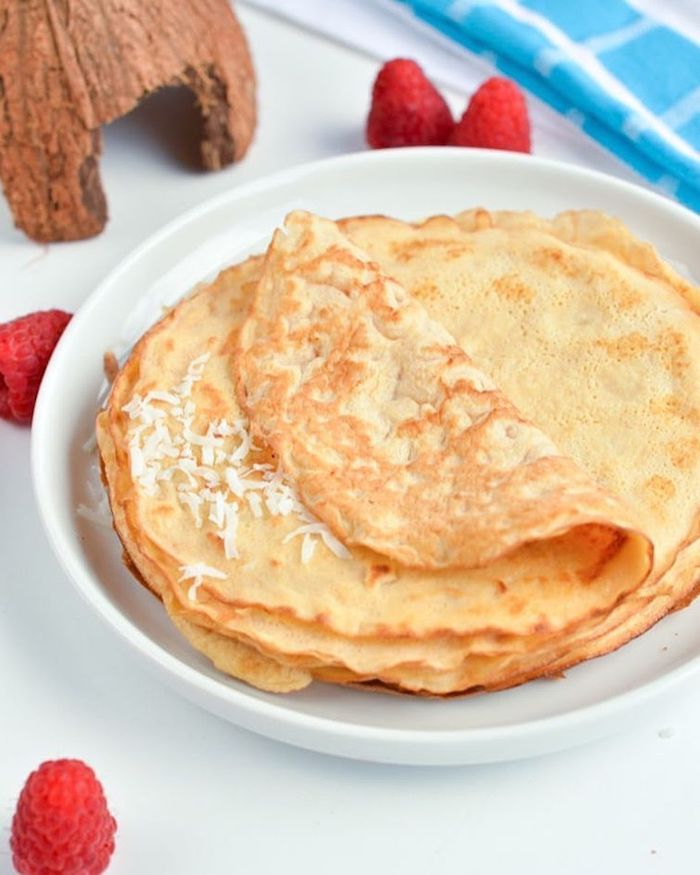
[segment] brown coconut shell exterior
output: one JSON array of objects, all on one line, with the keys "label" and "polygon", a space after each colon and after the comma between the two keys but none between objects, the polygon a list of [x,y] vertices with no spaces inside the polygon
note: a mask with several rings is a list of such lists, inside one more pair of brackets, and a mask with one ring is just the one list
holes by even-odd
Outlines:
[{"label": "brown coconut shell exterior", "polygon": [[204,168],[215,171],[243,157],[252,141],[256,120],[254,69],[245,36],[227,0],[0,0],[0,177],[17,226],[36,241],[47,242],[83,239],[99,233],[107,221],[107,205],[100,179],[101,126],[128,113],[147,95],[166,85],[184,85],[193,91],[203,118],[201,157]]}]

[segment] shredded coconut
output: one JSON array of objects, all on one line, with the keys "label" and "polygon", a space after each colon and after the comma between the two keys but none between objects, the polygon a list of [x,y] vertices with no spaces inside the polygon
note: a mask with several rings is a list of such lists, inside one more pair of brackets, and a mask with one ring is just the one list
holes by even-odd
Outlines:
[{"label": "shredded coconut", "polygon": [[203,500],[201,495],[193,491],[179,490],[178,495],[180,503],[188,507],[192,513],[196,527],[202,528],[201,507]]},{"label": "shredded coconut", "polygon": [[287,534],[283,540],[284,545],[294,538],[301,535],[314,534],[321,534],[321,533],[325,527],[321,522],[313,522],[300,526]]},{"label": "shredded coconut", "polygon": [[[294,538],[303,535],[304,541],[312,535],[319,535],[328,549],[340,558],[347,559],[351,557],[351,555],[347,548],[333,535],[325,524],[318,521],[314,521],[300,526],[287,534],[283,540],[284,545]],[[302,556],[303,558],[304,545],[302,542]]]},{"label": "shredded coconut", "polygon": [[257,492],[248,492],[245,496],[254,518],[262,518],[262,500]]},{"label": "shredded coconut", "polygon": [[[319,539],[338,557],[347,558],[351,555],[324,524],[314,518],[302,504],[296,491],[280,469],[266,463],[244,463],[250,454],[260,450],[253,444],[246,419],[211,421],[203,434],[195,426],[196,405],[191,397],[194,385],[202,378],[209,356],[203,355],[191,362],[177,387],[171,391],[151,390],[144,396],[136,395],[122,409],[133,424],[128,442],[131,476],[146,495],[156,496],[163,482],[173,482],[179,503],[188,509],[197,528],[202,528],[205,522],[214,526],[217,535],[223,542],[225,558],[230,560],[239,558],[238,536],[240,508],[247,507],[255,519],[264,517],[264,508],[272,516],[296,516],[301,524],[283,539],[284,545],[296,537],[301,537],[301,560],[305,564],[312,560]],[[195,599],[202,577],[216,575],[202,570],[208,567],[201,564],[183,567],[184,579],[194,578],[189,597]]]},{"label": "shredded coconut", "polygon": [[108,498],[102,482],[99,465],[95,462],[91,465],[86,485],[88,496],[88,503],[82,502],[77,506],[77,513],[84,518],[95,524],[106,527],[112,527],[112,518]]},{"label": "shredded coconut", "polygon": [[315,550],[316,542],[309,533],[304,535],[302,542],[301,558],[302,564],[307,564],[311,559]]},{"label": "shredded coconut", "polygon": [[205,577],[222,580],[227,579],[227,575],[218,569],[212,567],[200,562],[190,565],[181,566],[179,569],[182,573],[179,579],[180,582],[192,579],[193,583],[188,590],[188,597],[190,601],[196,601],[199,588],[204,581]]},{"label": "shredded coconut", "polygon": [[320,536],[327,548],[339,558],[344,559],[351,559],[351,552],[326,528],[323,531],[319,532]]},{"label": "shredded coconut", "polygon": [[223,530],[217,533],[219,537],[223,539],[224,543],[225,555],[227,559],[239,559],[239,554],[236,543],[236,539],[238,526],[238,505],[231,503],[227,503],[224,507],[224,523]]}]

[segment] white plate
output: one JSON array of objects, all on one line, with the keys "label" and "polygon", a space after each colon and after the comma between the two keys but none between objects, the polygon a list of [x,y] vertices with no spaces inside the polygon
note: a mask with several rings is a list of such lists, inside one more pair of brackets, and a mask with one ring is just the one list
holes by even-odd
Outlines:
[{"label": "white plate", "polygon": [[219,268],[265,246],[273,228],[291,208],[302,207],[330,217],[381,212],[408,219],[480,205],[490,208],[531,209],[544,216],[569,208],[601,208],[622,218],[637,235],[654,242],[662,254],[700,277],[700,219],[674,203],[634,186],[582,169],[513,154],[442,148],[361,153],[300,167],[224,194],[179,218],[143,244],[105,279],[69,325],[45,375],[33,425],[33,474],[37,500],[55,553],[83,596],[110,627],[118,632],[170,686],[200,705],[248,729],[304,747],[345,756],[396,763],[457,764],[513,759],[560,749],[601,736],[648,717],[664,698],[700,670],[700,604],[668,618],[622,650],[571,670],[564,681],[538,681],[510,691],[447,701],[419,700],[359,692],[317,683],[301,693],[274,697],[222,675],[187,645],[169,622],[159,604],[124,570],[116,537],[76,514],[78,504],[89,499],[85,486],[95,459],[82,448],[92,433],[96,402],[102,383],[102,355],[109,348],[124,351],[157,316],[163,303],[178,299],[198,280],[213,277]]}]

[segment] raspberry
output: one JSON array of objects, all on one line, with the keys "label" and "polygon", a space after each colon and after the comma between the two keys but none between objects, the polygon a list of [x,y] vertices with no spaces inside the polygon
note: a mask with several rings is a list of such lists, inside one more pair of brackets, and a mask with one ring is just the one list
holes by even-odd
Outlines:
[{"label": "raspberry", "polygon": [[0,417],[13,418],[21,422],[31,422],[35,402],[41,380],[52,352],[71,316],[60,310],[50,310],[30,314],[0,325]]},{"label": "raspberry", "polygon": [[21,793],[13,820],[10,843],[15,868],[23,875],[100,875],[106,868],[114,849],[114,837],[116,822],[108,810],[102,787],[91,768],[79,760],[62,759],[43,763],[29,777]]},{"label": "raspberry", "polygon": [[493,77],[484,82],[473,95],[464,114],[453,130],[448,141],[449,145],[490,148],[530,153],[531,148],[530,137],[530,125],[525,98],[517,85],[508,79]]},{"label": "raspberry", "polygon": [[366,137],[369,147],[376,148],[445,144],[454,124],[451,112],[443,97],[426,77],[416,61],[402,59],[394,59],[384,64],[377,76],[373,86],[371,107],[367,122]]}]

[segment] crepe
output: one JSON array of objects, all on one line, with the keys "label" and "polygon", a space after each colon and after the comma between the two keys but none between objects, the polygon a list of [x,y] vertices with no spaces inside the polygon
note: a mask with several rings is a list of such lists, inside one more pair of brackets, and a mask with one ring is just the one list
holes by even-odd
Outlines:
[{"label": "crepe", "polygon": [[[626,238],[617,255],[595,239],[558,236],[557,227],[524,216],[507,219],[476,213],[414,226],[378,217],[340,222],[340,228],[442,323],[519,412],[604,489],[617,507],[629,506],[656,550],[651,574],[638,537],[630,537],[605,566],[591,562],[590,545],[573,539],[561,553],[555,539],[529,543],[478,568],[411,568],[363,545],[345,549],[327,526],[311,514],[271,448],[257,438],[257,449],[235,394],[237,338],[263,269],[259,258],[230,269],[181,304],[143,338],[115,382],[107,407],[98,418],[98,441],[116,529],[140,577],[160,595],[196,647],[211,654],[223,669],[264,689],[293,691],[315,679],[435,695],[505,687],[547,674],[622,644],[692,592],[699,563],[696,524],[699,473],[685,424],[700,396],[695,380],[697,332],[692,290],[665,267],[654,272],[650,251]],[[668,369],[664,352],[644,359],[643,393],[629,393],[608,411],[607,350],[626,318],[652,346],[659,332],[673,331],[688,367]],[[634,427],[650,415],[657,426],[643,435],[627,434],[630,458],[617,448],[626,430],[619,417]],[[580,346],[597,366],[583,391],[575,375]],[[640,301],[637,315],[610,305],[625,290]],[[623,358],[619,379],[630,381],[639,368]],[[519,326],[504,348],[501,320]],[[558,386],[578,385],[575,394],[551,390]],[[673,494],[659,482],[665,477],[678,487]],[[634,260],[635,245],[644,253],[643,266]]]},{"label": "crepe", "polygon": [[334,223],[299,211],[290,215],[269,246],[251,313],[242,330],[237,366],[239,393],[254,432],[272,447],[307,505],[347,545],[365,545],[407,566],[434,568],[482,566],[533,541],[554,538],[565,549],[570,538],[585,538],[591,551],[591,563],[603,565],[632,536],[641,555],[649,554],[650,543],[637,533],[632,514],[557,449],[549,438],[522,416],[439,322],[431,319],[423,307],[344,236]]},{"label": "crepe", "polygon": [[[452,218],[440,215],[414,225],[379,216],[342,220],[342,230],[413,294],[433,317],[449,320],[450,331],[488,371],[512,402],[603,485],[634,508],[655,549],[654,570],[638,592],[635,606],[621,604],[601,626],[598,641],[585,647],[587,657],[605,653],[644,631],[675,606],[694,596],[700,573],[700,429],[700,292],[660,257],[652,245],[635,238],[621,221],[595,210],[567,211],[548,221],[531,213],[473,209]],[[552,667],[562,669],[579,661],[581,653],[575,648]]]}]

